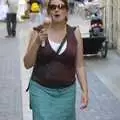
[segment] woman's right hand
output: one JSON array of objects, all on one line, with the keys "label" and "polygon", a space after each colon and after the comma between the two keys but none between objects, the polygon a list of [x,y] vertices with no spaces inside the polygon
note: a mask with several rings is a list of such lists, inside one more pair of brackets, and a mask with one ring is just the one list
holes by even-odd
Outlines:
[{"label": "woman's right hand", "polygon": [[48,35],[47,34],[47,30],[45,30],[44,28],[40,30],[40,32],[34,30],[34,38],[35,42],[39,45],[42,45],[43,41],[44,43],[46,39],[47,41]]},{"label": "woman's right hand", "polygon": [[40,32],[39,32],[35,30],[34,29],[31,33],[30,40],[28,44],[28,45],[27,51],[24,57],[24,65],[26,69],[28,69],[32,67],[35,63],[37,52],[39,48],[40,44],[43,48],[45,46],[41,45],[44,43],[41,43],[47,39],[47,35],[45,31],[43,30]]},{"label": "woman's right hand", "polygon": [[35,30],[36,34],[39,34],[37,35],[38,37],[37,36],[36,40],[39,45],[40,42],[43,47],[43,43],[45,46],[45,40],[49,39],[48,38],[48,34],[47,33],[49,26],[51,22],[51,18],[50,17],[46,17],[43,23],[43,25],[38,26],[40,27],[34,28],[34,32]]}]

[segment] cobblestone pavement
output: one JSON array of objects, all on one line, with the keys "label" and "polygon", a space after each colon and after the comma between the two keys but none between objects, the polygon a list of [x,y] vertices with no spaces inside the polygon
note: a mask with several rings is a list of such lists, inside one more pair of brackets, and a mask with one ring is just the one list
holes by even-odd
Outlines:
[{"label": "cobblestone pavement", "polygon": [[[28,23],[24,23],[18,24],[17,31],[17,37],[13,39],[14,38],[6,39],[4,38],[5,34],[5,25],[4,23],[0,23],[0,36],[0,67],[1,65],[0,74],[0,89],[1,93],[0,100],[0,120],[22,120],[22,114],[24,119],[25,120],[32,120],[31,113],[29,109],[29,99],[28,93],[25,92],[26,87],[27,87],[31,70],[25,70],[24,66],[23,65],[23,57],[25,53],[26,47],[28,43],[28,37],[30,28],[30,24]],[[88,111],[80,111],[79,107],[80,105],[80,88],[78,84],[77,85],[77,97],[76,102],[77,120],[120,120],[120,113],[119,115],[120,107],[120,100],[118,96],[119,95],[114,93],[119,92],[120,92],[120,89],[117,89],[119,91],[115,91],[116,89],[110,89],[111,87],[116,88],[111,84],[115,80],[114,84],[117,86],[120,82],[119,81],[120,75],[115,72],[113,76],[113,70],[119,71],[118,70],[120,67],[119,60],[120,62],[120,57],[113,51],[111,52],[110,50],[108,58],[104,60],[99,59],[99,57],[94,58],[86,59],[87,73],[89,87],[90,97],[90,101],[88,109]],[[81,18],[77,17],[74,16],[74,18],[70,18],[70,23],[74,25],[80,25],[81,32],[84,33],[88,32],[89,23],[87,21],[83,21]]]}]

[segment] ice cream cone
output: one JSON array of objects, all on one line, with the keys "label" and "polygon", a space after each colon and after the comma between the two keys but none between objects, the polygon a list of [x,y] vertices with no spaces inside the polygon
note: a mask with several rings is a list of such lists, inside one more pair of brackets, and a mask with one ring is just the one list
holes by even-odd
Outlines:
[{"label": "ice cream cone", "polygon": [[[45,31],[47,31],[51,22],[51,19],[48,17],[46,17],[43,23],[43,24]],[[45,41],[42,41],[42,42],[41,46],[44,47],[45,47]]]}]

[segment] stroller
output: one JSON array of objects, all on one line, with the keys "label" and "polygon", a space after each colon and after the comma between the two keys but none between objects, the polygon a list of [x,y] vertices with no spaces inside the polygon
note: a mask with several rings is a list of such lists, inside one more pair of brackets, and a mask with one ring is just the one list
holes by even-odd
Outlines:
[{"label": "stroller", "polygon": [[90,24],[91,26],[89,32],[89,36],[91,37],[87,37],[83,38],[83,39],[84,55],[93,54],[98,54],[99,52],[101,53],[101,57],[106,58],[108,50],[108,41],[106,41],[106,38],[104,32],[103,23],[102,19],[100,19],[96,14],[95,16],[92,20],[91,18]]}]

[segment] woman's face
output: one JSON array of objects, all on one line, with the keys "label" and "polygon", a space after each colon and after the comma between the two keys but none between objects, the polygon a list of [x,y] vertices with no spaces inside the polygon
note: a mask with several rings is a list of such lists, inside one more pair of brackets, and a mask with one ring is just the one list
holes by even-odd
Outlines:
[{"label": "woman's face", "polygon": [[63,4],[65,3],[60,0],[52,0],[49,6],[48,5],[50,12],[49,10],[50,16],[53,18],[51,19],[55,22],[59,22],[58,23],[60,22],[65,21],[66,16],[67,18],[68,11],[65,4]]}]

